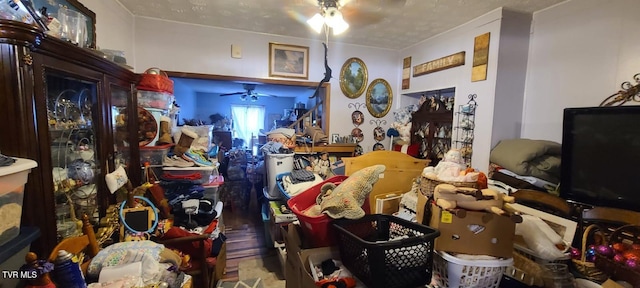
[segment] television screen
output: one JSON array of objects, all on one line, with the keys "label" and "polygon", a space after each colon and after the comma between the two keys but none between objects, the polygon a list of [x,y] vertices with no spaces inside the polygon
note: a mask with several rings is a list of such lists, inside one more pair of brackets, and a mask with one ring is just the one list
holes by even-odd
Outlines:
[{"label": "television screen", "polygon": [[624,106],[617,107],[568,108],[564,110],[560,194],[562,198],[585,204],[640,211],[640,154],[640,106]]}]

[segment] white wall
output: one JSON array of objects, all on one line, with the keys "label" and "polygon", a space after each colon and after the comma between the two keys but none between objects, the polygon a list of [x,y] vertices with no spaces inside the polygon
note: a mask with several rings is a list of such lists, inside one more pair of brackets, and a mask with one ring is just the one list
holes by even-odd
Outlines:
[{"label": "white wall", "polygon": [[96,45],[101,49],[124,50],[128,65],[135,67],[134,30],[134,19],[133,15],[115,0],[80,0],[80,2],[96,14]]},{"label": "white wall", "polygon": [[628,81],[635,83],[631,77],[640,71],[640,39],[637,35],[637,29],[640,25],[640,18],[637,13],[640,9],[640,1],[633,0],[602,1],[598,0],[574,0],[534,14],[533,20],[525,96],[522,138],[545,139],[560,142],[562,133],[562,117],[563,109],[569,107],[596,106],[608,96],[619,90],[621,82]]},{"label": "white wall", "polygon": [[[226,75],[259,78],[268,78],[269,42],[308,46],[310,59],[309,70],[309,81],[320,81],[324,76],[324,49],[320,40],[312,40],[263,34],[180,23],[147,18],[136,17],[135,23],[136,72],[141,72],[150,67],[159,67],[164,70],[197,73]],[[328,59],[332,70],[330,110],[330,134],[348,135],[354,127],[351,123],[350,116],[353,109],[348,108],[348,103],[359,102],[365,103],[365,96],[352,100],[342,94],[338,80],[343,62],[352,57],[359,57],[367,66],[369,73],[369,82],[377,78],[386,79],[392,87],[399,87],[398,81],[401,70],[401,62],[396,51],[367,47],[341,44],[330,41],[335,36],[330,36]],[[373,117],[364,108],[365,123],[359,127],[365,132],[365,139],[361,144],[365,151],[371,151],[374,143],[373,132],[375,125],[369,122]],[[231,44],[241,45],[242,51],[242,59],[231,58]],[[385,131],[391,123],[392,112],[385,117],[388,125],[383,125]],[[394,89],[395,100],[398,96],[398,91]]]},{"label": "white wall", "polygon": [[[408,93],[433,90],[452,87],[456,87],[455,106],[457,112],[458,105],[467,103],[469,94],[476,94],[478,106],[476,110],[475,136],[473,146],[472,166],[483,171],[487,171],[491,140],[493,121],[493,111],[496,82],[500,28],[502,9],[497,9],[445,33],[421,42],[416,45],[400,51],[400,59],[411,56],[413,66],[456,53],[462,51],[466,51],[465,60],[465,65],[411,78],[410,83],[410,89],[402,90],[402,93]],[[471,73],[473,60],[474,38],[490,31],[489,60],[487,75],[487,81],[471,82]],[[414,98],[404,97],[397,107],[403,107],[415,102]],[[401,62],[397,62],[400,67]]]}]

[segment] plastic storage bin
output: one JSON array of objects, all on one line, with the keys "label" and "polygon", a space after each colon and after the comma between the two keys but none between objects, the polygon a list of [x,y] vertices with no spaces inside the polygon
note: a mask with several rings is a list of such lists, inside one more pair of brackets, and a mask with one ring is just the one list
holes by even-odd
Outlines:
[{"label": "plastic storage bin", "polygon": [[270,211],[269,204],[270,203],[265,201],[262,205],[261,210],[261,214],[264,227],[264,243],[265,247],[270,248],[274,248],[274,241],[272,240],[271,233],[270,224],[271,226],[271,216]]},{"label": "plastic storage bin", "polygon": [[166,157],[172,145],[173,144],[165,144],[167,145],[153,146],[146,146],[140,147],[140,163],[143,165],[148,162],[151,165],[163,165],[163,158]]},{"label": "plastic storage bin", "polygon": [[283,185],[283,177],[287,176],[291,174],[291,172],[284,172],[286,173],[281,173],[277,175],[276,176],[276,187],[278,190],[282,198],[286,201],[287,201],[292,198],[286,191]]},{"label": "plastic storage bin", "polygon": [[32,168],[37,167],[37,163],[32,160],[19,158],[15,158],[16,162],[9,166],[4,167],[0,167],[0,220],[0,245],[0,247],[20,234],[20,229],[24,192],[24,186],[28,180],[28,176]]},{"label": "plastic storage bin", "polygon": [[193,167],[163,167],[163,171],[165,174],[169,174],[169,176],[175,176],[179,177],[186,176],[200,176],[200,178],[196,180],[197,179],[191,179],[193,183],[202,184],[209,183],[211,180],[211,176],[217,176],[218,174],[217,167],[212,166],[210,167],[203,167],[195,166]]},{"label": "plastic storage bin", "polygon": [[478,287],[495,288],[499,287],[503,275],[507,267],[513,265],[513,258],[501,260],[467,260],[458,258],[442,251],[438,251],[434,259],[434,279],[437,283],[439,287]]},{"label": "plastic storage bin", "polygon": [[[304,214],[305,210],[316,204],[316,199],[320,192],[321,186],[329,182],[338,185],[348,178],[341,175],[332,177],[320,183],[315,185],[293,197],[286,202],[288,206],[297,217],[301,225],[303,234],[310,242],[313,247],[322,247],[331,246],[336,244],[335,234],[329,222],[333,219],[324,214],[317,216],[309,216]],[[368,201],[364,201],[363,209],[368,212]]]},{"label": "plastic storage bin", "polygon": [[287,172],[291,172],[293,169],[294,152],[290,154],[266,154],[265,158],[265,162],[267,166],[268,186],[268,195],[271,200],[280,199],[281,194],[276,186],[276,175]]},{"label": "plastic storage bin", "polygon": [[138,103],[139,107],[160,109],[166,111],[171,107],[173,100],[174,95],[164,92],[158,92],[152,91],[138,90]]},{"label": "plastic storage bin", "polygon": [[[357,220],[341,219],[334,221],[333,225],[338,236],[340,255],[345,267],[368,287],[373,288],[387,288],[416,287],[424,285],[431,281],[435,238],[440,234],[438,230],[393,216],[380,214],[369,214]],[[443,286],[447,287],[458,287],[456,286]]]}]

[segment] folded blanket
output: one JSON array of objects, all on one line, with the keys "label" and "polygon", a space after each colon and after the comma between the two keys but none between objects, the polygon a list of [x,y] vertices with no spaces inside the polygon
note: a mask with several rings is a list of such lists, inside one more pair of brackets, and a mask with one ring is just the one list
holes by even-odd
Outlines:
[{"label": "folded blanket", "polygon": [[312,181],[316,178],[313,172],[305,170],[292,170],[291,173],[291,181],[294,185],[295,184],[303,182]]},{"label": "folded blanket", "polygon": [[314,173],[314,177],[315,177],[313,181],[309,181],[298,183],[296,184],[292,183],[291,178],[289,175],[283,177],[282,181],[284,189],[290,197],[292,197],[302,192],[323,181],[323,178],[317,174]]},{"label": "folded blanket", "polygon": [[554,183],[558,183],[560,178],[561,144],[551,141],[543,140],[521,139],[509,139],[500,141],[492,150],[490,156],[490,162],[497,164],[517,174],[524,176],[532,176]]}]

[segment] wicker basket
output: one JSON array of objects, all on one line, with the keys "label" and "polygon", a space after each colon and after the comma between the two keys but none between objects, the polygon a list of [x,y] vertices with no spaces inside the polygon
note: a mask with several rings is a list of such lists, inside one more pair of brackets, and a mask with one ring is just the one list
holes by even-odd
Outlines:
[{"label": "wicker basket", "polygon": [[572,259],[573,264],[578,272],[580,272],[586,279],[597,282],[602,282],[609,278],[607,274],[606,274],[596,266],[594,262],[590,262],[586,260],[587,248],[587,243],[589,236],[593,233],[603,233],[604,230],[599,226],[595,224],[591,224],[584,231],[582,236],[581,259]]},{"label": "wicker basket", "polygon": [[[617,281],[621,280],[629,283],[635,287],[640,287],[640,272],[630,268],[622,264],[617,263],[610,258],[599,254],[596,254],[595,266],[613,279]],[[613,232],[611,234],[608,243],[612,244],[615,243],[638,244],[640,240],[640,225],[625,225],[618,228]]]},{"label": "wicker basket", "polygon": [[529,258],[522,254],[517,252],[514,249],[513,256],[513,269],[507,269],[508,275],[517,280],[521,282],[530,286],[534,286],[543,287],[544,283],[542,275],[543,275],[543,267],[538,263]]},{"label": "wicker basket", "polygon": [[290,137],[286,137],[284,134],[278,133],[268,134],[267,139],[269,141],[281,143],[284,147],[291,149],[294,149],[296,146],[296,134],[294,134]]},{"label": "wicker basket", "polygon": [[140,80],[137,86],[139,90],[151,91],[160,92],[165,92],[173,95],[174,89],[174,84],[173,82],[164,71],[154,67],[148,69],[141,75]]},{"label": "wicker basket", "polygon": [[420,191],[424,196],[430,197],[433,195],[435,187],[440,184],[450,184],[454,186],[459,187],[478,188],[477,182],[465,182],[443,181],[438,179],[434,177],[421,176],[420,185]]}]

